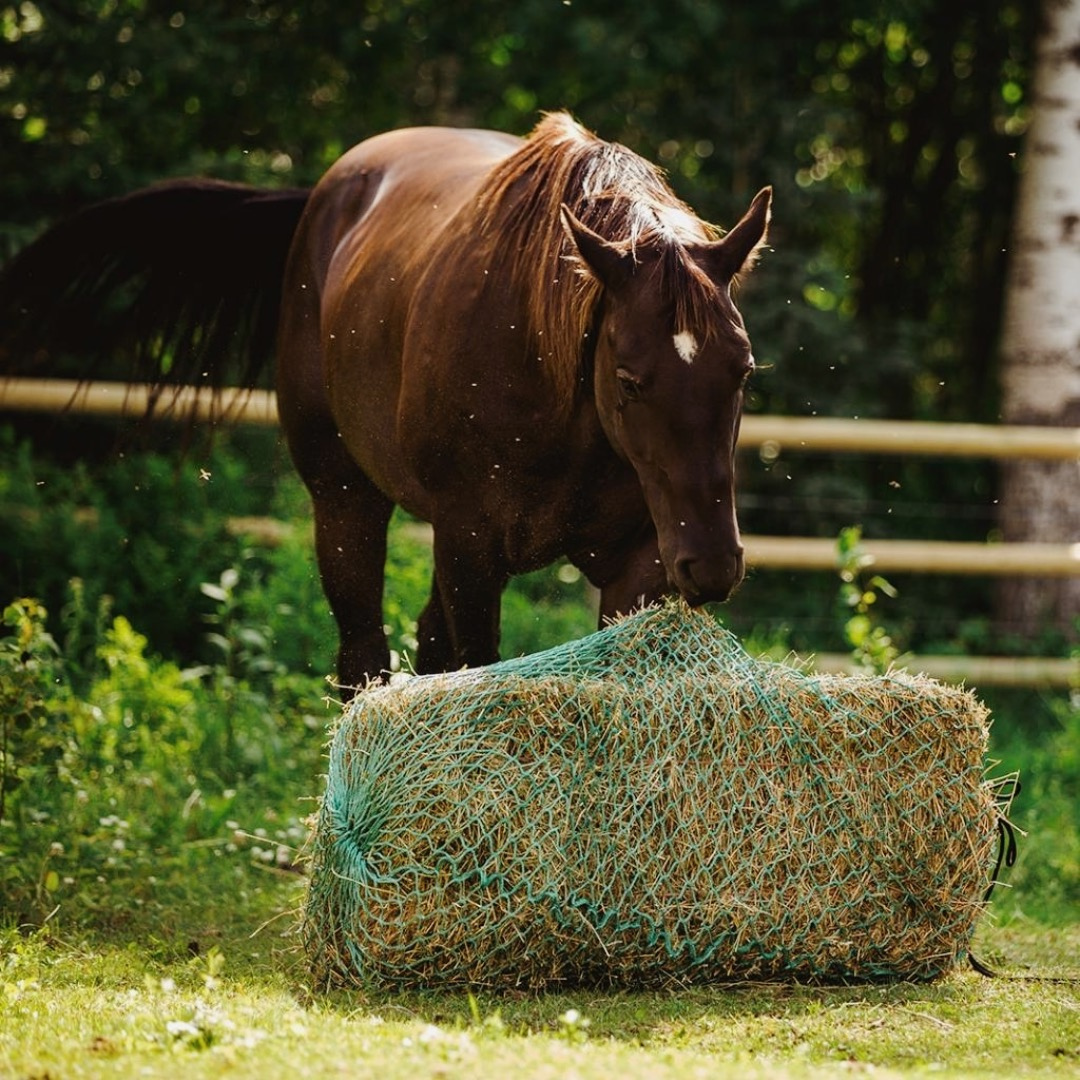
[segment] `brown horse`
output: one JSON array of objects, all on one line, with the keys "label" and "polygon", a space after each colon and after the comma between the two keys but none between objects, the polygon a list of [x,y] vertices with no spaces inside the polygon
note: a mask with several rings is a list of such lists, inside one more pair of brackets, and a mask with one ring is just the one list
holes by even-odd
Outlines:
[{"label": "brown horse", "polygon": [[755,361],[730,289],[765,241],[772,193],[763,189],[740,222],[723,237],[677,200],[657,169],[621,146],[600,141],[563,114],[552,114],[525,141],[495,132],[432,128],[398,130],[372,138],[346,154],[311,192],[268,193],[205,181],[176,181],[92,208],[26,250],[0,281],[0,311],[19,312],[21,333],[42,332],[40,309],[77,311],[76,335],[101,321],[102,298],[128,289],[117,327],[134,326],[143,358],[172,357],[172,372],[219,373],[230,349],[243,356],[247,376],[255,375],[270,346],[269,324],[279,311],[276,347],[279,411],[291,454],[313,500],[319,568],[340,632],[338,680],[351,688],[388,668],[382,609],[387,526],[395,504],[434,526],[434,582],[419,624],[419,671],[483,664],[497,659],[500,595],[510,576],[567,557],[601,592],[601,620],[677,591],[693,604],[726,599],[743,576],[743,550],[736,521],[733,460],[745,384]]}]

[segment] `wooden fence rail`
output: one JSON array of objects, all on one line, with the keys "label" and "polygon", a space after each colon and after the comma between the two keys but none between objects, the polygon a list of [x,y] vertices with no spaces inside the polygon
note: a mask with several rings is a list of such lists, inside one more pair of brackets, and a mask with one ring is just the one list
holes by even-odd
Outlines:
[{"label": "wooden fence rail", "polygon": [[[860,545],[868,567],[879,572],[1018,577],[1065,577],[1080,575],[1080,544],[951,542],[920,540],[877,540],[864,538]],[[834,570],[839,566],[836,539],[805,537],[744,536],[748,562],[759,567],[780,568],[795,570]]]},{"label": "wooden fence rail", "polygon": [[[822,452],[1080,460],[1080,428],[1062,428],[805,417],[748,415],[743,418],[739,447],[747,450],[770,446],[779,451]],[[157,393],[145,384],[9,378],[0,380],[0,410],[56,413],[65,411],[103,416],[142,417],[151,401],[157,401],[157,417],[168,420],[228,420],[232,422],[272,425],[277,423],[276,397],[272,391],[225,389],[217,397],[210,389],[189,387]]]},{"label": "wooden fence rail", "polygon": [[750,415],[743,418],[739,446],[759,448],[771,444],[778,451],[807,451],[873,453],[879,454],[1080,460],[1080,428],[1059,428],[908,421]]},{"label": "wooden fence rail", "polygon": [[0,410],[53,414],[66,413],[104,417],[137,418],[144,417],[152,404],[155,419],[170,421],[224,421],[269,426],[278,424],[276,396],[272,391],[228,388],[216,393],[208,388],[186,387],[157,389],[147,384],[50,379],[0,378]]},{"label": "wooden fence rail", "polygon": [[[1061,690],[1080,687],[1080,656],[1071,658],[945,655],[922,655],[915,657],[901,657],[897,664],[899,668],[927,675],[942,682],[986,687]],[[804,661],[815,672],[849,674],[859,670],[850,654],[817,654]]]},{"label": "wooden fence rail", "polygon": [[[899,454],[998,456],[1080,460],[1080,429],[1062,429],[747,415],[743,421],[740,448],[756,448],[771,444],[778,449]],[[156,418],[173,421],[198,420],[273,425],[277,423],[276,398],[272,391],[228,389],[217,392],[204,388],[185,387],[157,392],[145,384],[97,383],[58,380],[0,379],[0,410],[79,413],[102,416],[141,417],[153,403]],[[1080,543],[972,543],[866,539],[862,546],[869,565],[881,572],[1056,577],[1080,575]],[[747,536],[748,563],[756,567],[804,571],[837,569],[836,541],[814,537]]]}]

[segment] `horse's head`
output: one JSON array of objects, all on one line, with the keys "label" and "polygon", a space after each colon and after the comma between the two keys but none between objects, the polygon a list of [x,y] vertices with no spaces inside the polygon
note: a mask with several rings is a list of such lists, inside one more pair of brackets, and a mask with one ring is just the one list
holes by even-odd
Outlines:
[{"label": "horse's head", "polygon": [[[603,287],[594,362],[594,395],[601,423],[611,444],[635,469],[658,535],[661,556],[670,583],[692,604],[726,599],[744,576],[744,557],[735,510],[734,457],[746,382],[754,367],[749,338],[729,292],[734,277],[750,264],[765,239],[771,206],[771,189],[760,191],[742,220],[720,240],[688,239],[685,231],[640,242],[632,248],[603,239],[566,211],[565,221],[580,257]],[[689,302],[684,290],[690,290],[696,299]]]}]

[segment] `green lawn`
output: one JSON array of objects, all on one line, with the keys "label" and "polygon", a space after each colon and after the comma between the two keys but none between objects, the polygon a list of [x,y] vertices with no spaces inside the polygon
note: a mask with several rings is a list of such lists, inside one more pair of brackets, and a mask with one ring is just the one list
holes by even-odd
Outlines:
[{"label": "green lawn", "polygon": [[[259,1077],[261,1080],[300,1076],[814,1077],[815,1076],[1080,1076],[1080,922],[1050,927],[1013,915],[1002,926],[992,916],[983,920],[975,952],[1005,973],[994,980],[960,969],[936,985],[805,987],[779,984],[689,989],[673,987],[667,993],[598,992],[472,998],[464,994],[313,993],[294,937],[302,878],[196,848],[176,876],[125,890],[121,880],[99,882],[100,896],[91,889],[63,905],[43,928],[0,935],[0,1077]],[[1031,976],[1075,981],[1030,981]]]},{"label": "green lawn", "polygon": [[259,663],[258,638],[222,619],[228,662],[192,672],[148,654],[145,640],[120,618],[103,632],[95,670],[81,678],[44,630],[41,612],[28,603],[5,613],[12,635],[0,640],[0,707],[5,787],[0,816],[0,1078],[16,1080],[129,1077],[473,1077],[588,1078],[894,1076],[972,1077],[1080,1076],[1080,837],[1076,780],[1080,752],[1080,709],[1063,700],[1046,732],[1031,734],[1020,721],[1004,727],[995,752],[1030,779],[1016,814],[1027,836],[977,935],[974,953],[1005,976],[987,979],[964,967],[932,985],[813,987],[782,984],[672,988],[662,993],[561,992],[544,995],[319,993],[312,987],[297,932],[305,879],[286,867],[303,841],[325,764],[322,734],[336,707],[319,702],[325,686]]}]

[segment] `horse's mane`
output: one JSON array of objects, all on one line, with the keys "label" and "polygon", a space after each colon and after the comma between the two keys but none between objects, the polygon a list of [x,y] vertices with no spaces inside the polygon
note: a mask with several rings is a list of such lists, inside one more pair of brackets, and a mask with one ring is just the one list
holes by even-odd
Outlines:
[{"label": "horse's mane", "polygon": [[619,144],[605,142],[585,130],[565,112],[546,114],[521,147],[494,167],[479,194],[479,209],[484,229],[499,228],[500,250],[509,254],[510,271],[526,296],[532,329],[541,336],[543,360],[561,402],[568,404],[577,388],[584,341],[592,326],[602,286],[577,255],[561,221],[561,207],[564,203],[585,226],[631,254],[644,244],[661,252],[659,284],[675,307],[676,328],[708,333],[716,311],[718,288],[687,253],[685,244],[717,238],[719,231],[699,219],[670,189],[660,169]]}]

